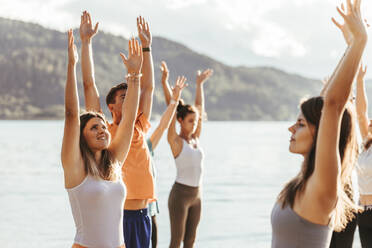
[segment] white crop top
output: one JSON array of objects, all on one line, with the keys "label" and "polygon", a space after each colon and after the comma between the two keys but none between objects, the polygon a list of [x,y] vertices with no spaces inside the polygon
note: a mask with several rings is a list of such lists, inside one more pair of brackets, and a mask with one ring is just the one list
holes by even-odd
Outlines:
[{"label": "white crop top", "polygon": [[80,185],[70,189],[66,189],[68,193],[76,229],[76,233],[74,242],[79,245],[91,248],[117,248],[124,244],[123,235],[123,208],[126,195],[126,189],[121,177],[116,181],[109,181],[98,179],[88,175]]},{"label": "white crop top", "polygon": [[192,146],[194,145],[188,144],[183,138],[183,146],[181,152],[175,160],[176,164],[177,171],[176,182],[193,187],[197,187],[201,184],[203,167],[203,161],[204,155],[202,150],[198,144],[196,148]]},{"label": "white crop top", "polygon": [[365,150],[359,155],[358,162],[356,169],[358,177],[358,182],[359,190],[360,194],[365,195],[372,195],[372,146]]}]

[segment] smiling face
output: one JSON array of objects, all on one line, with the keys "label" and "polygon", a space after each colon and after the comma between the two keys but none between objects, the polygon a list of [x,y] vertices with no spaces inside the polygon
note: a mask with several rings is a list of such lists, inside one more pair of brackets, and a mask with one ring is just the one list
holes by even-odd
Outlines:
[{"label": "smiling face", "polygon": [[315,127],[307,122],[302,113],[300,113],[297,119],[296,123],[289,127],[288,129],[292,134],[290,140],[290,144],[289,148],[290,152],[303,155],[304,156],[306,156],[310,151],[314,141],[315,129]]},{"label": "smiling face", "polygon": [[89,120],[84,128],[83,133],[86,142],[89,148],[92,152],[99,151],[106,149],[107,149],[110,143],[110,134],[108,131],[106,124],[101,118],[97,117],[94,117]]},{"label": "smiling face", "polygon": [[188,113],[185,117],[184,119],[180,118],[178,118],[178,120],[184,133],[189,134],[191,133],[192,134],[196,131],[198,120],[198,114],[196,113]]}]

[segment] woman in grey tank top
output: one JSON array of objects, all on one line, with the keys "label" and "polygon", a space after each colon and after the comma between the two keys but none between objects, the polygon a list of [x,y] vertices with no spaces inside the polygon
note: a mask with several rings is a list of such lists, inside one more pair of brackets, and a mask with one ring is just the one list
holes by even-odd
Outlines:
[{"label": "woman in grey tank top", "polygon": [[353,80],[358,68],[367,40],[366,29],[361,17],[360,10],[361,0],[356,0],[351,4],[351,0],[347,0],[347,8],[346,12],[338,8],[337,9],[345,22],[345,27],[349,30],[352,40],[344,55],[331,78],[324,97],[312,97],[301,104],[301,111],[295,124],[288,129],[292,134],[289,148],[290,152],[303,155],[304,159],[300,172],[284,188],[278,196],[278,200],[273,209],[271,217],[272,227],[272,248],[293,248],[297,247],[328,248],[330,243],[331,234],[334,229],[339,231],[347,224],[356,208],[347,196],[343,188],[348,182],[355,157],[354,150],[355,134],[353,116],[348,108],[347,104],[351,91]]}]

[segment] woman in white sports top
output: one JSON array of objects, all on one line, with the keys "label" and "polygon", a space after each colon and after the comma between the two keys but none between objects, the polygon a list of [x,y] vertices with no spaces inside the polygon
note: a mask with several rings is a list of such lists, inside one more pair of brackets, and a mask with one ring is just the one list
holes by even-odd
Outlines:
[{"label": "woman in white sports top", "polygon": [[139,99],[139,82],[142,63],[142,49],[138,42],[133,39],[129,40],[129,55],[128,59],[121,53],[122,59],[128,71],[128,89],[122,109],[124,117],[120,123],[116,136],[112,141],[107,128],[106,120],[101,113],[89,112],[79,116],[79,104],[76,81],[76,64],[78,60],[77,50],[74,41],[72,30],[68,31],[68,68],[65,95],[65,124],[61,156],[64,173],[65,186],[69,196],[73,216],[76,228],[76,233],[73,248],[85,247],[94,248],[113,248],[124,247],[123,229],[123,208],[126,192],[120,173],[122,165],[127,155],[132,137]]},{"label": "woman in white sports top", "polygon": [[372,121],[368,117],[368,105],[364,83],[364,77],[366,73],[366,66],[364,69],[361,64],[357,77],[357,83],[356,106],[359,127],[363,141],[363,146],[361,154],[359,156],[357,167],[358,182],[360,197],[360,203],[364,208],[364,212],[358,215],[358,224],[361,243],[363,248],[366,247],[372,247],[372,145]]},{"label": "woman in white sports top", "polygon": [[[199,144],[199,140],[202,126],[202,117],[204,109],[204,97],[203,86],[206,81],[213,73],[212,69],[208,69],[202,72],[198,71],[196,81],[196,93],[195,106],[184,105],[182,100],[178,102],[177,115],[173,119],[168,131],[168,139],[176,164],[177,174],[176,179],[169,196],[168,205],[170,218],[171,234],[170,248],[179,248],[183,240],[183,248],[189,248],[193,247],[201,214],[201,196],[200,189],[202,177],[203,161],[204,154]],[[172,94],[168,82],[162,84],[167,104],[177,104],[171,97]],[[176,118],[180,125],[180,134],[176,133]],[[183,82],[187,79],[183,77],[177,79]]]}]

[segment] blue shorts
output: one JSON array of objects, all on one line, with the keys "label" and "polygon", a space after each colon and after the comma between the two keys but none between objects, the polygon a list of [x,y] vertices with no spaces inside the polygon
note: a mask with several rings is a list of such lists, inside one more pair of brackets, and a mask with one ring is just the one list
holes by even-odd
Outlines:
[{"label": "blue shorts", "polygon": [[139,210],[124,210],[123,226],[125,246],[128,248],[150,248],[151,232],[151,223],[150,218],[148,215],[148,209],[141,209]]}]

